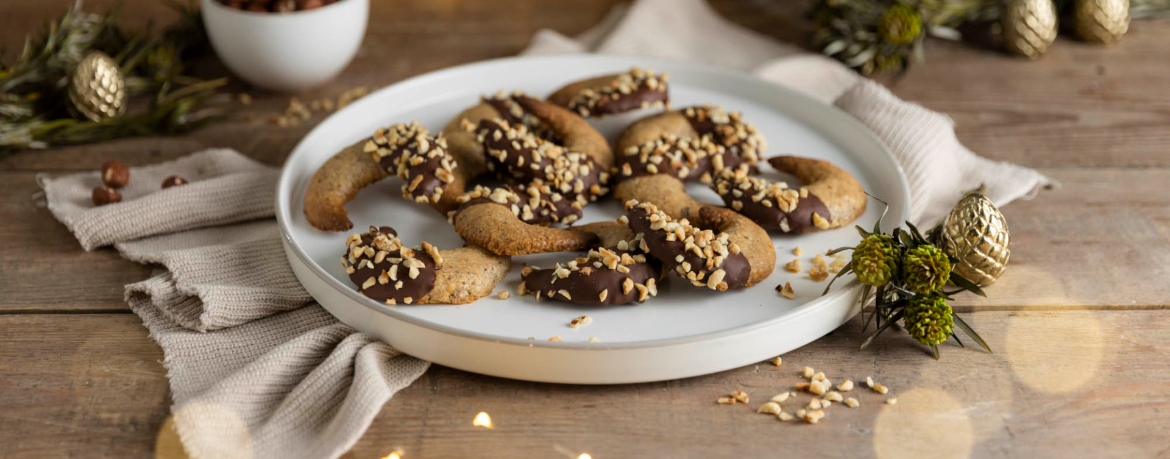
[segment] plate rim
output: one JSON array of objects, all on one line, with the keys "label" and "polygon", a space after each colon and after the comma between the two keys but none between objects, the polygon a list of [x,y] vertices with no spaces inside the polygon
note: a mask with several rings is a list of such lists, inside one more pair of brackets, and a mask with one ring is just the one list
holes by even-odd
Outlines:
[{"label": "plate rim", "polygon": [[[838,122],[850,125],[878,147],[883,154],[882,159],[892,165],[897,174],[903,205],[897,222],[908,220],[910,193],[908,180],[902,167],[888,147],[875,133],[858,120],[834,105],[825,103],[793,89],[764,80],[745,72],[698,63],[678,60],[602,54],[579,54],[574,55],[517,56],[503,57],[467,63],[417,75],[382,87],[344,108],[329,115],[303,136],[286,157],[276,187],[275,199],[276,217],[282,241],[287,247],[310,272],[357,304],[394,319],[446,334],[488,342],[523,347],[544,347],[556,349],[598,350],[597,343],[579,342],[544,342],[479,332],[471,332],[430,321],[397,311],[398,306],[391,307],[366,298],[327,273],[292,239],[289,219],[285,219],[286,211],[291,218],[291,197],[286,197],[283,191],[286,187],[292,188],[298,178],[292,176],[290,165],[307,140],[316,135],[331,121],[344,114],[346,110],[356,110],[363,105],[375,103],[378,93],[406,90],[430,80],[473,71],[478,68],[524,61],[553,63],[566,60],[585,60],[602,61],[608,64],[618,60],[642,67],[682,67],[689,72],[699,72],[765,84],[772,90],[778,91],[803,102],[821,107]],[[632,342],[604,342],[605,349],[626,350],[667,347],[676,345],[717,339],[751,332],[760,328],[769,327],[812,313],[833,302],[837,297],[852,293],[861,285],[854,279],[838,290],[820,296],[780,315],[764,320],[720,330],[684,336]],[[892,216],[887,214],[883,220]]]}]

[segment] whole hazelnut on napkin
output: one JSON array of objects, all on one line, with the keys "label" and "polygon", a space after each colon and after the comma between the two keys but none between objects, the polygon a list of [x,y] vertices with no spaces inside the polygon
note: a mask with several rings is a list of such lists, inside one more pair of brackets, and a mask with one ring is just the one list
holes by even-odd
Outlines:
[{"label": "whole hazelnut on napkin", "polygon": [[101,174],[102,182],[108,187],[116,189],[121,188],[127,184],[129,180],[129,170],[125,165],[115,160],[104,163],[101,168]]},{"label": "whole hazelnut on napkin", "polygon": [[93,203],[97,206],[101,206],[109,204],[121,202],[122,198],[121,194],[115,189],[107,186],[100,186],[93,189],[92,196]]},{"label": "whole hazelnut on napkin", "polygon": [[187,180],[181,177],[177,176],[168,176],[162,183],[160,188],[165,189],[175,186],[179,186],[187,184],[188,182]]}]

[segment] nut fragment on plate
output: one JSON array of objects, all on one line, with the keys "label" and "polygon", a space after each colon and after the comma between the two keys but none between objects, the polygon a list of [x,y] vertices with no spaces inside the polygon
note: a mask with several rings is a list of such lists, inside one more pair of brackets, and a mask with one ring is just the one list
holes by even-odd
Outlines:
[{"label": "nut fragment on plate", "polygon": [[855,408],[859,406],[860,404],[858,400],[856,398],[850,397],[851,398],[847,398],[844,402],[845,405],[851,408]]},{"label": "nut fragment on plate", "polygon": [[791,285],[790,282],[786,282],[782,287],[778,289],[783,297],[787,299],[795,299],[796,296],[794,290]]},{"label": "nut fragment on plate", "polygon": [[740,403],[744,403],[745,404],[749,402],[749,395],[742,391],[737,390],[730,393],[730,396]]},{"label": "nut fragment on plate", "polygon": [[782,411],[777,415],[779,419],[780,420],[786,422],[794,419],[794,416],[792,414]]},{"label": "nut fragment on plate", "polygon": [[782,358],[780,357],[776,357],[770,361],[775,366],[779,367],[782,363]]},{"label": "nut fragment on plate", "polygon": [[600,342],[600,339],[596,337],[591,337],[586,341],[589,343],[596,343]]},{"label": "nut fragment on plate", "polygon": [[794,259],[784,265],[786,271],[793,273],[799,273],[801,269],[801,264],[799,259]]},{"label": "nut fragment on plate", "polygon": [[549,337],[548,341],[553,342],[563,342],[563,340],[560,336]]},{"label": "nut fragment on plate", "polygon": [[510,297],[510,291],[506,290],[500,290],[497,294],[497,298],[503,300],[509,299]]},{"label": "nut fragment on plate", "polygon": [[793,255],[797,256],[801,256],[803,254],[803,250],[800,246],[796,246],[792,251]]},{"label": "nut fragment on plate", "polygon": [[845,380],[837,386],[837,390],[844,392],[852,391],[854,384],[851,380]]},{"label": "nut fragment on plate", "polygon": [[811,367],[805,366],[803,369],[803,374],[802,372],[803,377],[811,379],[814,375],[815,374],[815,370]]},{"label": "nut fragment on plate", "polygon": [[790,394],[789,392],[783,392],[771,398],[771,401],[774,402],[780,403],[784,402],[789,398]]},{"label": "nut fragment on plate", "polygon": [[824,412],[821,410],[809,410],[811,411],[806,411],[802,417],[804,420],[810,424],[815,424],[819,422],[824,416]]},{"label": "nut fragment on plate", "polygon": [[583,326],[591,324],[593,320],[590,316],[586,315],[582,315],[577,318],[573,319],[569,324],[570,327],[575,329]]},{"label": "nut fragment on plate", "polygon": [[893,405],[897,403],[897,398],[890,398],[885,401],[885,403],[889,405]]},{"label": "nut fragment on plate", "polygon": [[885,386],[879,383],[875,383],[872,387],[873,390],[881,394],[887,394],[889,389]]},{"label": "nut fragment on plate", "polygon": [[839,392],[835,391],[830,391],[825,394],[824,399],[829,401],[838,402],[843,402],[843,396]]}]

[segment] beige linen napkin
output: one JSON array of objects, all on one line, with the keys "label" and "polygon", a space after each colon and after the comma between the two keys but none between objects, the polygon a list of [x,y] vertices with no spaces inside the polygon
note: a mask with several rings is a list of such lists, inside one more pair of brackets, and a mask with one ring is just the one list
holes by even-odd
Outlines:
[{"label": "beige linen napkin", "polygon": [[[172,394],[174,426],[191,458],[336,458],[355,443],[384,404],[395,393],[423,375],[429,363],[405,355],[339,322],[313,301],[298,282],[286,260],[273,216],[277,170],[255,162],[230,149],[215,149],[196,153],[175,161],[133,169],[122,203],[95,208],[90,201],[90,190],[101,183],[97,171],[56,178],[38,176],[50,211],[74,233],[86,250],[112,243],[123,256],[135,262],[161,265],[160,273],[146,280],[126,286],[126,300],[162,348]],[[188,185],[159,190],[162,179],[175,174],[191,180]]]},{"label": "beige linen napkin", "polygon": [[692,61],[750,72],[761,78],[805,93],[827,103],[833,103],[865,124],[887,144],[905,171],[911,190],[910,219],[924,226],[932,226],[941,220],[965,191],[986,184],[988,197],[1000,206],[1019,198],[1029,196],[1051,181],[1034,170],[977,156],[958,142],[949,117],[899,99],[879,84],[860,77],[837,61],[772,40],[721,18],[703,0],[640,0],[628,7],[617,6],[597,26],[572,39],[548,30],[539,31],[523,54],[597,53],[642,56]]}]

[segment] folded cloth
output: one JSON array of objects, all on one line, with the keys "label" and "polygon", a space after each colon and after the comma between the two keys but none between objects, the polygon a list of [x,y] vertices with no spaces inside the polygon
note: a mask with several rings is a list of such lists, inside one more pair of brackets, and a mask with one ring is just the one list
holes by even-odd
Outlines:
[{"label": "folded cloth", "polygon": [[[277,171],[226,149],[203,151],[172,162],[132,169],[130,185],[123,189],[124,203],[96,208],[90,204],[90,190],[101,183],[96,171],[57,178],[38,177],[52,213],[74,233],[85,250],[112,244],[128,259],[165,267],[157,276],[126,286],[126,299],[163,350],[172,392],[174,424],[187,453],[195,459],[227,457],[337,458],[356,442],[387,399],[423,374],[430,364],[405,355],[338,322],[311,299],[296,280],[284,256],[272,216]],[[903,101],[828,58],[806,54],[725,21],[699,0],[640,0],[630,7],[616,6],[598,26],[572,39],[547,30],[536,34],[526,54],[598,52],[683,59],[747,71],[833,104],[861,120],[889,145],[908,175],[912,192],[912,219],[925,224],[938,220],[964,190],[985,182],[990,197],[1001,206],[1049,181],[1033,170],[980,158],[958,143],[948,117]],[[159,191],[163,177],[180,174],[191,184]]]},{"label": "folded cloth", "polygon": [[640,0],[628,7],[615,7],[597,26],[572,39],[550,30],[539,30],[523,54],[602,53],[654,57],[697,62],[750,72],[763,79],[797,90],[848,112],[870,128],[891,150],[906,174],[911,190],[910,220],[924,226],[932,226],[941,221],[965,191],[984,185],[988,197],[999,206],[1034,193],[1041,187],[1053,182],[1033,169],[979,157],[959,143],[949,117],[900,99],[878,84],[863,78],[834,60],[818,55],[803,53],[795,47],[777,42],[721,18],[703,0]]},{"label": "folded cloth", "polygon": [[[126,300],[163,350],[172,395],[174,427],[191,458],[275,457],[292,458],[336,458],[355,443],[387,400],[423,374],[430,363],[402,355],[389,346],[340,323],[316,303],[298,282],[286,260],[273,214],[277,170],[255,162],[230,149],[202,151],[171,162],[131,169],[131,182],[122,190],[124,202],[95,208],[90,201],[90,190],[101,183],[97,172],[81,173],[53,179],[38,176],[51,212],[73,232],[86,250],[111,243],[125,258],[141,263],[162,265],[161,273],[126,287]],[[175,174],[190,180],[189,184],[160,191],[162,178]]]}]

